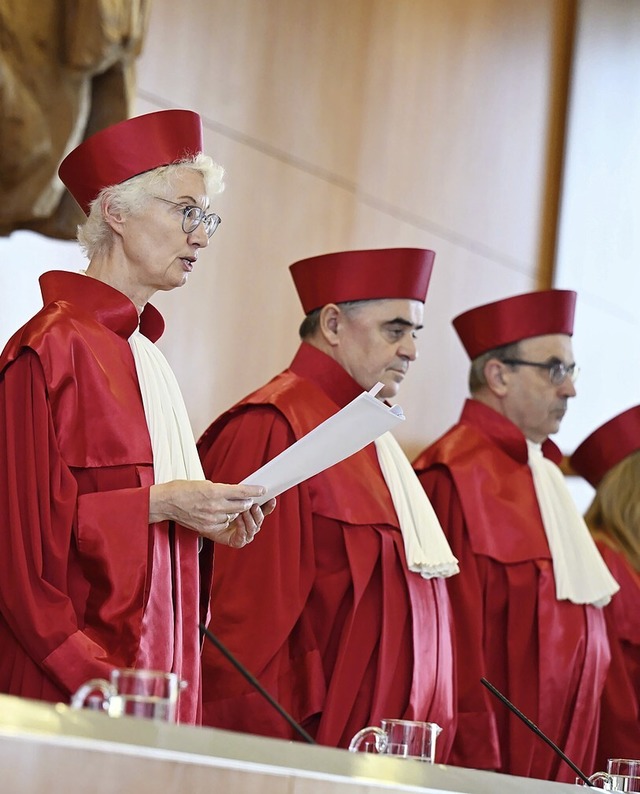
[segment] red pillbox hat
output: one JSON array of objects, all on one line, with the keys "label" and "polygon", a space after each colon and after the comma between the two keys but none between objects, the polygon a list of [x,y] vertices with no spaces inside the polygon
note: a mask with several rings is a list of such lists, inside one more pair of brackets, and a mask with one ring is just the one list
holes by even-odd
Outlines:
[{"label": "red pillbox hat", "polygon": [[619,414],[601,426],[583,441],[570,458],[570,464],[574,471],[585,479],[595,488],[607,473],[611,469],[625,458],[640,449],[640,404]]},{"label": "red pillbox hat", "polygon": [[465,312],[453,319],[453,325],[465,349],[471,360],[492,349],[517,342],[528,338],[550,334],[563,334],[572,335],[577,294],[573,291],[565,290],[549,290],[522,294],[480,306]]},{"label": "red pillbox hat", "polygon": [[434,261],[435,253],[426,249],[404,248],[393,248],[339,252],[312,257],[298,261],[290,266],[290,271],[304,310],[305,314],[330,303],[377,299],[411,299],[425,301]]},{"label": "red pillbox hat", "polygon": [[137,175],[202,152],[202,124],[200,116],[193,111],[176,109],[154,112],[125,120],[102,130],[86,139],[63,160],[58,171],[60,178],[86,214],[90,212],[90,204],[104,187],[119,184]]}]

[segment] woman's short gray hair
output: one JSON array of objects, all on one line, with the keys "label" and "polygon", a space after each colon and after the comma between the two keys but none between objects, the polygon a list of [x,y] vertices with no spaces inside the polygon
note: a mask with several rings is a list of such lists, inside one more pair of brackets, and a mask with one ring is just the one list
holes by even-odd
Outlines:
[{"label": "woman's short gray hair", "polygon": [[113,238],[113,231],[102,215],[103,200],[108,199],[113,210],[126,215],[131,215],[144,209],[154,195],[164,195],[168,193],[177,174],[185,168],[194,171],[203,177],[207,195],[212,196],[222,192],[224,188],[224,169],[207,155],[201,153],[191,157],[151,170],[116,185],[105,187],[91,204],[90,213],[86,221],[77,228],[77,239],[89,260],[97,254],[105,254],[110,250]]}]

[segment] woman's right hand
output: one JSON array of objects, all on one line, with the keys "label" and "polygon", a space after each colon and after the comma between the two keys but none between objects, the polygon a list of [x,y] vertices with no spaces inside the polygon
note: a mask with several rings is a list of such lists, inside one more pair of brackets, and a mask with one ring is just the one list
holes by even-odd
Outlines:
[{"label": "woman's right hand", "polygon": [[265,494],[265,488],[259,486],[214,483],[208,480],[176,480],[169,482],[150,486],[149,523],[169,520],[191,529],[210,540],[237,548],[251,542],[259,530],[265,515],[275,508],[275,499],[264,504],[265,511],[252,502]]}]

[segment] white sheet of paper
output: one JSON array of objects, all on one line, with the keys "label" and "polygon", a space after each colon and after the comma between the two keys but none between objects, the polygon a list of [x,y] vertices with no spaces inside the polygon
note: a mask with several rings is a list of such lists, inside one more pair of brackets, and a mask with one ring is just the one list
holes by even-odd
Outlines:
[{"label": "white sheet of paper", "polygon": [[378,383],[369,391],[363,392],[342,409],[319,425],[259,469],[243,480],[242,484],[262,485],[267,488],[267,493],[253,502],[261,504],[352,455],[404,420],[402,410],[398,404],[390,407],[375,396],[384,384]]}]

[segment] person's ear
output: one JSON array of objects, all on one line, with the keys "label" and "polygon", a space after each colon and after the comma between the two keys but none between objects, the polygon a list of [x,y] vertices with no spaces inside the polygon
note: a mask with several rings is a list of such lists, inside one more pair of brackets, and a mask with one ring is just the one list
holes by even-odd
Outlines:
[{"label": "person's ear", "polygon": [[110,197],[106,196],[102,200],[101,208],[103,217],[105,221],[116,233],[121,234],[125,223],[125,215],[120,211],[114,210]]},{"label": "person's ear", "polygon": [[339,335],[343,311],[335,304],[331,303],[322,307],[319,318],[319,329],[323,337],[329,345],[334,346],[339,345]]},{"label": "person's ear", "polygon": [[508,389],[508,381],[507,366],[497,358],[491,358],[486,363],[484,369],[484,374],[487,385],[492,392],[498,396],[504,396]]}]

